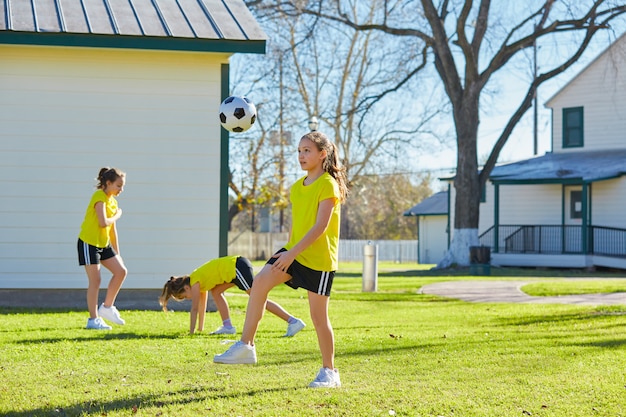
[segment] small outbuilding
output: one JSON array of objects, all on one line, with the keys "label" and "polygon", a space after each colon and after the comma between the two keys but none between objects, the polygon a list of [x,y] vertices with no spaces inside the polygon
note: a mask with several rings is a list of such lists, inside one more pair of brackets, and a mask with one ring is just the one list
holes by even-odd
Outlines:
[{"label": "small outbuilding", "polygon": [[121,253],[130,272],[123,288],[160,288],[168,276],[188,273],[207,260],[227,253],[228,201],[228,133],[219,127],[218,108],[222,99],[229,95],[229,58],[236,53],[265,53],[266,36],[242,0],[153,0],[97,1],[75,0],[0,0],[0,288],[86,288],[85,270],[77,264],[76,244],[79,230],[100,167],[113,166],[127,172],[126,188],[118,200],[124,214],[118,223]]}]

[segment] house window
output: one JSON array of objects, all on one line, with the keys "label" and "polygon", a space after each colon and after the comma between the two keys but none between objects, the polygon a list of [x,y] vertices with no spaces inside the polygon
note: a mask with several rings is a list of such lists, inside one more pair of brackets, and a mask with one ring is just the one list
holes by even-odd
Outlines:
[{"label": "house window", "polygon": [[563,108],[563,148],[578,147],[583,147],[583,107],[577,107],[573,108]]},{"label": "house window", "polygon": [[570,219],[582,219],[582,191],[579,190],[575,191],[570,191]]}]

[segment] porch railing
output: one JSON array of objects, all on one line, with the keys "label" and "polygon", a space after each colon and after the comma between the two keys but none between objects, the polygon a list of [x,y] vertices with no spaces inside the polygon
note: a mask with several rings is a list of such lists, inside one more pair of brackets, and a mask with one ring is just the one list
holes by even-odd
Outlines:
[{"label": "porch railing", "polygon": [[614,257],[626,258],[626,229],[598,226],[587,226],[587,245],[584,245],[583,227],[579,225],[501,225],[496,229],[494,225],[478,237],[482,245],[491,247],[492,252],[504,253],[535,254],[593,254]]}]

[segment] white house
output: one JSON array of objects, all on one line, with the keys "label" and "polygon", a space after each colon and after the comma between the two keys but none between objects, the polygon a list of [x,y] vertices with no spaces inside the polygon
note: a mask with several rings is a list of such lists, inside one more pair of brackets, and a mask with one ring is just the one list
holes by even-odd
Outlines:
[{"label": "white house", "polygon": [[84,269],[77,264],[76,239],[100,167],[115,166],[127,173],[125,191],[117,198],[124,214],[118,223],[121,253],[130,272],[123,288],[160,288],[170,275],[187,273],[208,259],[227,254],[228,133],[219,127],[218,106],[229,93],[229,57],[234,53],[265,53],[266,36],[242,1],[192,0],[173,2],[168,0],[109,2],[0,0],[0,288],[84,288],[87,284]]},{"label": "white house", "polygon": [[[626,205],[626,34],[617,40],[551,98],[547,101],[546,106],[552,109],[552,151],[542,156],[494,167],[481,198],[479,225],[480,244],[491,247],[492,264],[507,266],[575,267],[580,268],[599,266],[626,269],[626,217],[623,210]],[[455,187],[449,187],[449,201],[455,201]],[[454,211],[449,209],[450,224],[454,224]]]}]

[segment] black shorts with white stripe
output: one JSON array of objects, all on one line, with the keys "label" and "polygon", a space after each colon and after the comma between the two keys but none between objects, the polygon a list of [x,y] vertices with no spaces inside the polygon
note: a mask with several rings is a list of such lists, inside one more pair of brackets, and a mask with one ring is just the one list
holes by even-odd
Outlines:
[{"label": "black shorts with white stripe", "polygon": [[[326,296],[330,296],[335,271],[320,271],[309,268],[294,260],[293,262],[286,271],[291,277],[291,279],[284,283],[295,289],[302,288],[317,294]],[[273,264],[277,258],[273,257],[268,260],[267,264]],[[279,253],[287,250],[284,247],[275,253]]]},{"label": "black shorts with white stripe", "polygon": [[78,261],[80,266],[96,264],[100,264],[100,260],[106,260],[115,257],[117,254],[113,248],[109,245],[104,248],[100,248],[86,243],[79,238],[77,244],[78,257]]},{"label": "black shorts with white stripe", "polygon": [[236,267],[235,271],[236,275],[232,282],[234,284],[240,289],[246,292],[251,289],[253,281],[254,274],[253,267],[251,263],[247,258],[243,257],[238,257],[236,261]]}]

